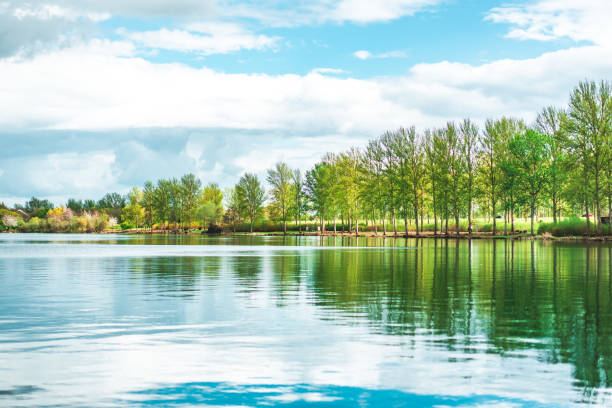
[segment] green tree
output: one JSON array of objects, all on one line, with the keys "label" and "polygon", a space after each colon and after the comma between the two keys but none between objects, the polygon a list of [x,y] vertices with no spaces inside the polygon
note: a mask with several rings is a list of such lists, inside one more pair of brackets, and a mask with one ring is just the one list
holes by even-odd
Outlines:
[{"label": "green tree", "polygon": [[191,230],[192,220],[198,207],[201,190],[201,180],[191,173],[184,175],[181,179],[180,186],[182,210],[188,223],[188,229]]},{"label": "green tree", "polygon": [[279,212],[280,219],[283,223],[283,232],[286,236],[287,228],[287,219],[292,201],[291,190],[293,172],[284,162],[280,162],[275,165],[275,168],[267,170],[267,182],[271,185],[271,189],[269,192],[272,202]]},{"label": "green tree", "polygon": [[530,211],[531,223],[531,235],[534,236],[534,219],[536,211],[536,206],[546,185],[550,178],[550,137],[531,129],[528,129],[525,133],[518,133],[510,140],[509,149],[515,163],[522,189],[528,199]]},{"label": "green tree", "polygon": [[[207,214],[210,214],[206,218],[211,224],[216,225],[218,221],[222,219],[223,213],[223,200],[224,196],[223,192],[216,183],[208,183],[204,188],[201,195],[200,200],[200,206],[204,205],[213,210],[214,211],[207,210]],[[203,223],[202,228],[206,227]]]},{"label": "green tree", "polygon": [[474,195],[475,173],[477,167],[477,163],[476,159],[479,153],[479,131],[477,126],[469,119],[464,119],[460,126],[462,153],[466,179],[465,192],[467,204],[468,227],[468,231],[472,232],[472,215]]},{"label": "green tree", "polygon": [[251,173],[245,173],[241,178],[235,188],[237,193],[240,211],[250,220],[250,231],[253,232],[253,225],[256,217],[260,215],[262,210],[265,197],[265,191],[256,175]]},{"label": "green tree", "polygon": [[[572,123],[574,132],[580,139],[577,144],[581,147],[585,159],[583,165],[588,166],[590,161],[590,172],[594,180],[594,201],[596,212],[596,225],[598,234],[602,234],[601,213],[601,198],[602,184],[601,180],[603,171],[610,163],[606,156],[612,128],[612,89],[609,82],[603,81],[598,85],[591,80],[579,83],[570,96],[569,110],[568,115]],[[588,197],[586,206],[588,219]],[[584,171],[589,174],[588,167]]]},{"label": "green tree", "polygon": [[153,232],[153,228],[155,196],[155,187],[151,181],[144,182],[145,183],[142,195],[142,204],[144,212],[145,223],[149,225],[151,234]]},{"label": "green tree", "polygon": [[226,202],[226,210],[224,214],[224,221],[229,224],[231,224],[233,228],[233,232],[236,232],[236,224],[241,221],[240,204],[240,198],[237,192],[237,188],[227,188],[223,196]]},{"label": "green tree", "polygon": [[566,177],[564,164],[566,160],[565,146],[567,145],[567,139],[564,130],[563,124],[567,119],[566,113],[562,110],[550,106],[543,109],[538,115],[536,121],[536,127],[539,132],[548,135],[550,144],[550,183],[548,183],[547,189],[552,206],[553,222],[556,223],[558,218],[561,206],[561,199]]},{"label": "green tree", "polygon": [[301,222],[302,216],[305,212],[307,208],[307,205],[304,188],[304,180],[300,169],[294,169],[292,173],[292,184],[291,188],[293,201],[292,210],[293,214],[295,218],[295,222],[299,232],[301,232],[302,228]]}]

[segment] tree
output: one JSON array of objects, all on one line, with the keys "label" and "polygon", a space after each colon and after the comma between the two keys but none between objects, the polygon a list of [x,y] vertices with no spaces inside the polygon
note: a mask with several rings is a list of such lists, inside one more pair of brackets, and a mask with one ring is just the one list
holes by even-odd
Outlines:
[{"label": "tree", "polygon": [[280,162],[275,165],[275,168],[268,170],[267,182],[272,186],[271,190],[269,192],[273,203],[278,209],[281,221],[283,222],[283,232],[286,236],[287,228],[286,223],[292,200],[291,193],[291,187],[293,172],[284,162]]},{"label": "tree", "polygon": [[250,221],[250,232],[253,232],[253,224],[257,216],[260,215],[265,198],[265,191],[256,175],[251,173],[245,173],[241,178],[235,188],[238,196],[239,207],[241,211]]},{"label": "tree", "polygon": [[459,136],[457,128],[453,122],[448,122],[444,133],[447,146],[446,150],[448,154],[446,159],[448,164],[450,185],[450,193],[452,201],[453,214],[455,218],[455,222],[456,234],[459,235],[459,221],[461,209],[461,205],[463,190],[463,178],[465,173],[462,140]]},{"label": "tree", "polygon": [[147,181],[144,186],[142,197],[142,204],[144,212],[145,221],[150,227],[150,232],[153,233],[154,206],[155,202],[155,188],[152,182]]},{"label": "tree", "polygon": [[126,198],[120,194],[115,192],[116,193],[108,193],[101,198],[98,202],[97,207],[102,210],[106,210],[110,215],[117,219],[121,218],[120,217],[121,211],[126,205]]},{"label": "tree", "polygon": [[325,219],[328,214],[331,207],[332,197],[331,171],[329,163],[317,163],[314,167],[306,173],[306,178],[305,189],[307,196],[311,203],[314,210],[319,218],[321,227],[321,232],[325,232]]},{"label": "tree", "polygon": [[171,186],[169,181],[161,178],[158,182],[153,194],[152,206],[155,218],[165,229],[166,223],[169,219],[170,209],[170,202]]},{"label": "tree", "polygon": [[472,232],[472,215],[474,192],[475,172],[477,164],[476,158],[479,153],[479,142],[478,138],[479,134],[478,127],[469,119],[464,119],[460,126],[461,141],[462,147],[463,163],[466,174],[466,193],[468,224],[468,231]]},{"label": "tree", "polygon": [[563,124],[567,119],[567,114],[562,110],[550,106],[543,109],[538,115],[536,121],[536,127],[539,132],[548,135],[550,144],[550,182],[547,189],[551,201],[553,218],[553,222],[557,224],[557,220],[561,206],[560,202],[565,179],[564,163],[566,159],[565,147],[567,144],[567,139],[563,128]]},{"label": "tree", "polygon": [[[206,205],[210,209],[213,211],[208,210],[206,219],[212,224],[215,225],[222,218],[223,214],[223,200],[224,196],[222,192],[217,183],[210,183],[205,186],[202,192],[200,199],[200,206]],[[202,228],[206,227],[203,223]]]},{"label": "tree", "polygon": [[67,201],[66,207],[77,213],[79,213],[84,210],[84,205],[82,200],[78,200],[71,198]]},{"label": "tree", "polygon": [[121,213],[121,217],[123,221],[136,227],[139,228],[144,217],[144,210],[140,204],[142,200],[143,195],[137,186],[133,188],[128,195],[129,205],[122,208]]},{"label": "tree", "polygon": [[181,183],[180,187],[182,198],[182,210],[188,222],[188,229],[191,230],[192,220],[195,215],[195,212],[198,206],[201,190],[201,180],[191,173],[184,175],[181,179]]},{"label": "tree", "polygon": [[[573,125],[574,132],[583,140],[578,142],[583,151],[584,159],[587,159],[587,151],[590,152],[591,175],[594,180],[594,201],[596,209],[596,223],[598,235],[602,233],[601,216],[601,200],[600,194],[602,185],[601,180],[603,169],[610,164],[606,154],[612,131],[612,89],[609,82],[603,81],[598,85],[590,80],[578,84],[571,94],[568,115]],[[588,204],[586,204],[587,212],[587,226],[588,224]],[[585,160],[584,165],[588,165],[588,160]]]},{"label": "tree", "polygon": [[302,218],[302,214],[306,211],[307,207],[306,199],[304,189],[304,180],[301,173],[300,169],[295,169],[292,173],[292,184],[291,188],[293,201],[292,211],[294,215],[295,219],[296,226],[298,226],[298,230],[300,233],[302,227],[300,222]]},{"label": "tree", "polygon": [[54,205],[50,201],[45,199],[41,200],[33,196],[30,200],[25,203],[24,208],[25,211],[31,214],[39,210],[43,209],[46,214],[46,211],[54,208]]},{"label": "tree", "polygon": [[236,188],[227,188],[223,196],[226,201],[226,209],[224,216],[224,222],[232,224],[233,232],[236,232],[236,224],[241,221],[240,206],[240,198],[238,195]]},{"label": "tree", "polygon": [[550,166],[549,162],[550,154],[550,137],[531,129],[523,133],[518,133],[510,140],[509,149],[517,168],[518,176],[529,203],[531,219],[531,235],[534,236],[534,220],[537,202],[549,179],[550,175]]}]

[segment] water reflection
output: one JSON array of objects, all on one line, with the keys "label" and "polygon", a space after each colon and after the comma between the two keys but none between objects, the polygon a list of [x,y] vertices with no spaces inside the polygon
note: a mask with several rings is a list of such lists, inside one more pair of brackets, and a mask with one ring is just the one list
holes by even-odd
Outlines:
[{"label": "water reflection", "polygon": [[[0,404],[31,406],[59,404],[68,406],[182,404],[286,405],[325,404],[337,406],[451,406],[505,403],[511,406],[559,406],[585,403],[603,406],[612,402],[612,245],[567,242],[419,240],[287,237],[153,237],[39,236],[0,237]],[[104,382],[110,394],[99,398],[91,393]]]}]

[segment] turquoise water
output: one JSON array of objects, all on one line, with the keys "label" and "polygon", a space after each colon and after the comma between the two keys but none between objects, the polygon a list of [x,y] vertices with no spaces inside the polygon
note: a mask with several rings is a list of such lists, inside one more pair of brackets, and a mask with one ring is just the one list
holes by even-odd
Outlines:
[{"label": "turquoise water", "polygon": [[0,407],[66,406],[75,407],[175,406],[384,407],[527,407],[612,406],[612,245],[540,242],[399,240],[363,238],[201,237],[84,235],[0,234]]}]

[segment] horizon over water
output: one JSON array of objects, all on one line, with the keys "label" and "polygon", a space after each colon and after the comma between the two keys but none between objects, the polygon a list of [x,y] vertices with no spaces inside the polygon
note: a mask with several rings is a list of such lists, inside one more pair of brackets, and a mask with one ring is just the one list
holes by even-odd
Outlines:
[{"label": "horizon over water", "polygon": [[448,240],[335,237],[174,236],[70,234],[0,234],[0,407],[240,406],[317,407],[553,407],[612,406],[612,243],[481,240]]}]

